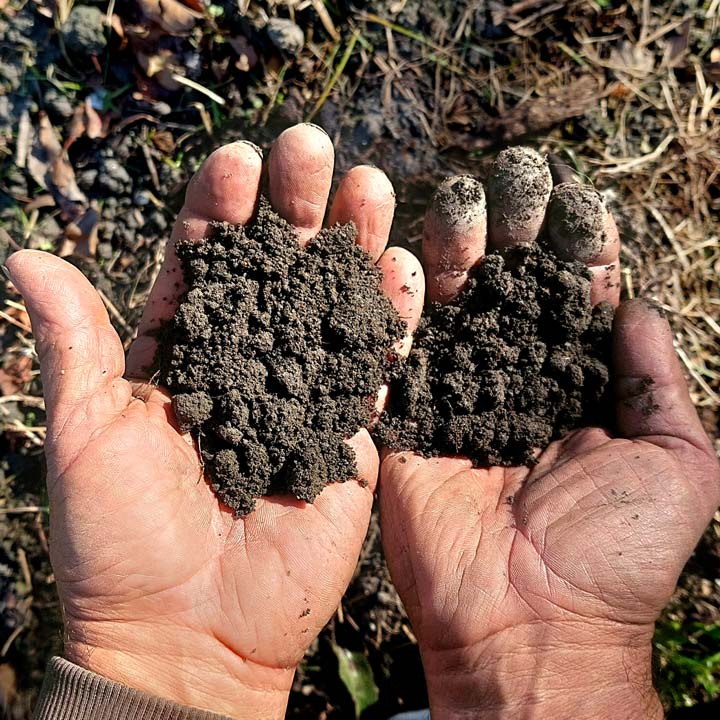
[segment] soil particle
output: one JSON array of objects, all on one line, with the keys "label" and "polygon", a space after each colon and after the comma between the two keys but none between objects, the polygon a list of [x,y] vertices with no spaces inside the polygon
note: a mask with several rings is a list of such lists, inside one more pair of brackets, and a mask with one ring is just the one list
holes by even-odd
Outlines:
[{"label": "soil particle", "polygon": [[485,195],[482,184],[469,175],[451,177],[443,182],[439,187],[433,198],[433,211],[445,222],[449,225],[457,227],[470,226],[475,224],[485,211],[486,207]]},{"label": "soil particle", "polygon": [[553,190],[548,207],[548,242],[558,256],[566,260],[577,260],[587,263],[599,255],[606,241],[607,208],[602,197],[593,187],[572,182],[558,185]]},{"label": "soil particle", "polygon": [[546,160],[534,150],[526,147],[513,147],[502,151],[495,160],[488,182],[488,203],[489,225],[491,229],[501,227],[505,228],[511,240],[522,242],[528,241],[523,235],[530,233],[534,235],[530,240],[535,240],[540,229],[545,208],[552,189],[552,177]]},{"label": "soil particle", "polygon": [[300,248],[293,228],[277,216],[263,198],[256,219],[244,228],[215,223],[213,237],[200,243],[182,242],[176,246],[188,289],[159,347],[160,380],[174,396],[173,405],[180,428],[198,434],[208,477],[219,498],[239,515],[251,512],[258,497],[270,494],[289,494],[311,503],[328,482],[346,480],[357,475],[354,453],[344,440],[369,423],[377,391],[388,376],[394,343],[405,335],[405,327],[379,286],[381,276],[365,252],[356,245],[353,225],[339,226],[322,231],[306,251]]},{"label": "soil particle", "polygon": [[105,19],[101,10],[95,7],[84,5],[74,7],[62,28],[62,32],[67,48],[72,51],[85,56],[92,55],[99,55],[104,49],[107,43],[105,35]]},{"label": "soil particle", "polygon": [[607,302],[590,308],[590,272],[580,263],[559,261],[553,253],[534,244],[490,255],[472,272],[466,290],[450,305],[433,305],[417,329],[410,357],[396,369],[388,406],[376,430],[379,440],[394,449],[414,450],[426,455],[458,455],[470,458],[476,465],[533,464],[534,451],[575,428],[587,418],[593,423],[603,423],[600,401],[609,377],[608,366],[613,309]]},{"label": "soil particle", "polygon": [[284,18],[274,17],[269,20],[267,27],[268,36],[272,43],[280,50],[290,55],[297,55],[304,48],[305,38],[303,30],[296,24],[290,20]]}]

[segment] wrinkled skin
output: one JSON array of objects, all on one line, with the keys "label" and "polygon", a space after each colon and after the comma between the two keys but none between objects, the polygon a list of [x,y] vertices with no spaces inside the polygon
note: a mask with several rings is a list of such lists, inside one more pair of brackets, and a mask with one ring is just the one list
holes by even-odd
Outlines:
[{"label": "wrinkled skin", "polygon": [[[168,394],[144,381],[156,347],[151,331],[173,314],[181,288],[175,286],[178,262],[171,246],[144,313],[140,332],[125,364],[122,345],[97,294],[76,269],[52,255],[31,251],[18,252],[7,262],[11,278],[25,299],[40,355],[48,419],[47,453],[51,519],[51,558],[64,610],[67,658],[116,681],[186,704],[242,718],[282,717],[296,664],[337,607],[354,571],[369,520],[380,461],[366,430],[349,440],[356,450],[361,480],[329,485],[312,505],[286,498],[261,498],[254,513],[239,520],[220,505],[205,481],[193,441],[176,427]],[[343,179],[330,211],[330,221],[355,221],[360,242],[384,271],[384,289],[412,326],[422,309],[423,279],[419,262],[398,248],[384,253],[394,209],[394,192],[387,178],[376,168],[357,167]],[[322,225],[333,173],[333,147],[321,129],[305,125],[289,129],[277,141],[269,158],[270,198],[276,209],[296,227],[301,243],[310,242]],[[243,223],[251,217],[258,198],[262,161],[257,149],[247,143],[233,143],[215,152],[192,180],[172,238],[202,239],[211,219]],[[402,286],[418,289],[411,303]]]},{"label": "wrinkled skin", "polygon": [[[720,499],[717,460],[691,404],[666,320],[644,300],[621,304],[614,325],[614,378],[618,437],[600,428],[581,429],[546,448],[534,468],[475,468],[460,458],[423,459],[408,453],[387,453],[381,467],[380,494],[384,544],[391,574],[417,632],[428,682],[433,720],[448,717],[659,717],[663,714],[651,685],[650,656],[653,625],[674,590],[677,579]],[[500,234],[502,246],[534,240],[541,229],[546,199],[540,198],[535,219],[508,241],[507,229],[487,224],[484,207],[477,207],[472,220],[459,223],[432,205],[425,219],[424,256],[429,296],[446,303],[460,290],[468,269]],[[617,267],[619,246],[613,218],[607,213],[604,245],[591,260],[594,300],[618,303],[617,287],[606,278]],[[489,218],[506,216],[491,205]]]}]

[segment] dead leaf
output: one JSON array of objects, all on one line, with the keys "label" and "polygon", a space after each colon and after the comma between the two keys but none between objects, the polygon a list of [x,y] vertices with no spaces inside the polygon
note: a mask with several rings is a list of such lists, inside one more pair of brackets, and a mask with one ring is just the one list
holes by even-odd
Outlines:
[{"label": "dead leaf", "polygon": [[97,252],[99,215],[96,209],[91,206],[78,221],[69,223],[65,229],[65,239],[58,254],[62,257],[70,255],[77,255],[94,258]]},{"label": "dead leaf", "polygon": [[168,131],[158,131],[153,134],[152,141],[156,148],[167,155],[172,154],[175,149],[175,142],[172,133]]},{"label": "dead leaf", "polygon": [[113,13],[110,21],[110,25],[115,32],[121,39],[125,40],[125,33],[123,24],[121,18],[117,14]]},{"label": "dead leaf", "polygon": [[[0,667],[0,709],[8,713],[7,717],[11,717],[10,711],[16,700],[17,696],[17,680],[15,671],[12,666],[7,663],[3,663]],[[0,0],[0,10],[3,9],[5,0]],[[3,602],[6,599],[2,598]]]},{"label": "dead leaf", "polygon": [[499,117],[488,117],[480,122],[473,135],[459,136],[458,146],[466,150],[475,150],[487,148],[497,143],[510,143],[525,135],[543,132],[563,121],[581,115],[598,103],[599,98],[604,95],[604,84],[600,78],[592,75],[583,75],[567,84],[551,90],[541,97],[533,97],[508,110]]},{"label": "dead leaf", "polygon": [[41,111],[32,150],[27,160],[27,168],[34,180],[44,189],[50,192],[65,215],[73,220],[87,204],[87,199],[77,185],[73,169],[66,152],[62,147],[56,134],[46,114]]},{"label": "dead leaf", "polygon": [[24,387],[32,378],[32,358],[27,355],[14,355],[0,370],[0,390],[3,396],[13,395],[21,391]]},{"label": "dead leaf", "polygon": [[184,4],[201,14],[202,14],[204,10],[204,6],[201,0],[182,0],[183,4]]},{"label": "dead leaf", "polygon": [[150,55],[140,51],[137,52],[136,57],[141,67],[149,78],[154,77],[157,82],[165,89],[169,91],[176,91],[182,86],[172,78],[173,74],[183,74],[183,70],[176,55],[167,49],[161,49],[157,53]]},{"label": "dead leaf", "polygon": [[169,34],[180,35],[188,33],[194,27],[196,20],[203,15],[191,9],[176,0],[137,0],[140,9],[147,19],[157,24]]},{"label": "dead leaf", "polygon": [[106,135],[103,119],[95,109],[92,104],[91,98],[88,96],[85,100],[85,108],[84,106],[86,125],[86,134],[91,139],[104,138]]}]

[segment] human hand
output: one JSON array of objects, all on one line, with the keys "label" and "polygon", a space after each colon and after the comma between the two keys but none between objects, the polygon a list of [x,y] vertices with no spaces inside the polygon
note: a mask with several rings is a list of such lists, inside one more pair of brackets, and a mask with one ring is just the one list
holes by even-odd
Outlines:
[{"label": "human hand", "polygon": [[[379,461],[368,433],[362,429],[349,441],[356,450],[360,480],[327,486],[312,505],[288,498],[263,497],[252,514],[240,519],[220,505],[205,481],[194,442],[176,428],[168,393],[148,383],[147,370],[155,354],[154,330],[173,315],[181,292],[179,264],[171,243],[145,310],[139,334],[125,363],[122,346],[95,291],[74,267],[45,252],[21,251],[7,261],[12,281],[23,296],[31,318],[41,364],[48,419],[46,448],[51,516],[51,557],[64,613],[67,659],[110,679],[164,698],[238,718],[283,718],[296,663],[335,610],[355,568],[369,520]],[[384,252],[395,206],[393,189],[381,171],[361,166],[348,173],[335,196],[329,221],[356,222],[359,242],[384,271],[383,287],[412,326],[422,307],[423,274],[411,254],[395,249]],[[303,244],[311,240],[322,226],[333,173],[333,147],[326,134],[314,126],[300,125],[280,135],[268,160],[270,198],[277,211],[295,227]],[[191,182],[171,240],[204,238],[211,220],[246,223],[254,213],[263,165],[259,151],[249,143],[233,143],[213,152]],[[400,289],[419,286],[417,299]]]},{"label": "human hand", "polygon": [[[717,505],[720,492],[717,461],[690,401],[666,320],[647,302],[635,299],[618,307],[613,341],[616,436],[596,426],[578,430],[542,451],[534,468],[474,468],[462,458],[424,459],[410,453],[386,453],[382,462],[379,490],[383,540],[390,571],[417,634],[427,678],[433,720],[452,718],[623,718],[662,717],[662,709],[652,687],[650,665],[653,625],[673,591],[680,572]],[[617,305],[619,241],[614,223],[596,194],[585,195],[591,211],[603,219],[599,235],[589,234],[587,225],[562,224],[561,205],[578,186],[558,185],[546,213],[550,184],[547,166],[519,153],[514,156],[518,167],[526,163],[525,186],[518,182],[504,193],[489,185],[487,219],[484,203],[454,215],[436,203],[426,216],[423,252],[429,298],[446,303],[460,291],[470,269],[484,253],[486,240],[495,248],[535,240],[543,224],[560,254],[587,262],[593,270],[592,302],[606,299]],[[527,188],[544,187],[545,176],[548,191],[537,198]]]}]

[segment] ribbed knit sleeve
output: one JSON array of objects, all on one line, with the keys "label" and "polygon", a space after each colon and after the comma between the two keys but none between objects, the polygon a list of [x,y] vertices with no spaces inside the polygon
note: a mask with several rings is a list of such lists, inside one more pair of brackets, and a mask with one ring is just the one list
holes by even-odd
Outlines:
[{"label": "ribbed knit sleeve", "polygon": [[49,662],[37,706],[34,715],[34,720],[230,720],[227,717],[177,704],[127,687],[84,669],[60,657],[55,657]]}]

